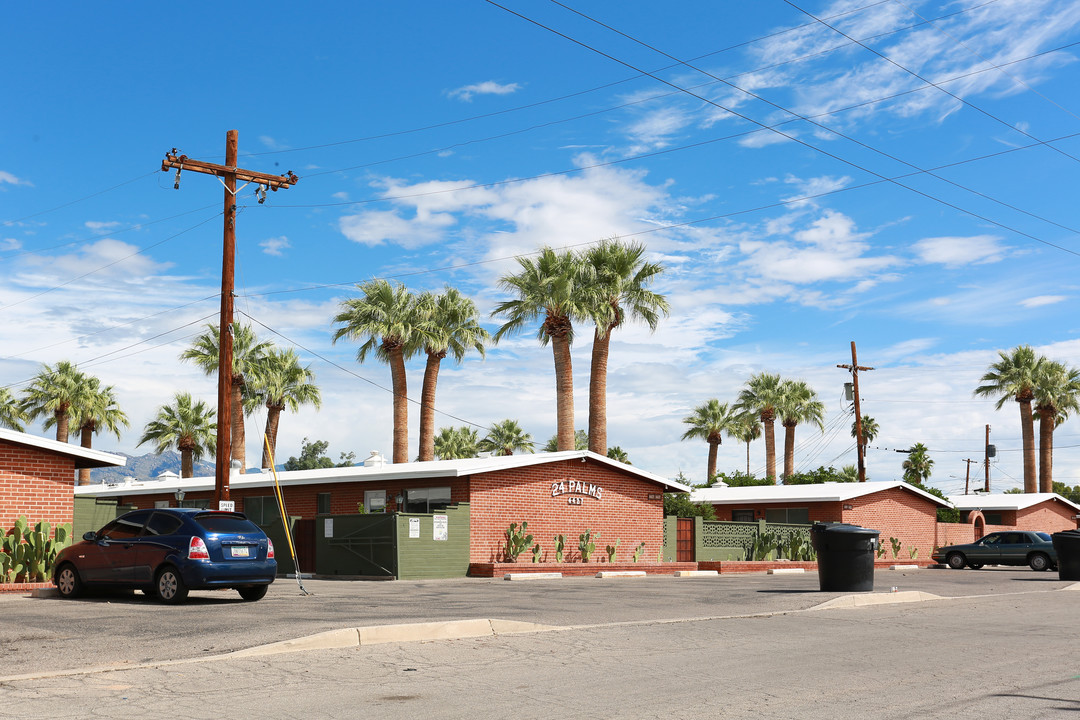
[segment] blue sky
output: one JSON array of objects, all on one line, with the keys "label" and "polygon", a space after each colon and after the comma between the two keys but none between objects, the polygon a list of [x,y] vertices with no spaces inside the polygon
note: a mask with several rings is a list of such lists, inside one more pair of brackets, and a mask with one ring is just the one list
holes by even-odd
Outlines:
[{"label": "blue sky", "polygon": [[[8,8],[0,39],[21,68],[0,76],[0,384],[18,391],[43,363],[69,359],[114,386],[133,424],[121,440],[101,436],[96,447],[133,453],[141,428],[178,389],[214,400],[214,382],[176,359],[203,323],[216,319],[220,264],[222,190],[214,177],[185,173],[178,191],[159,163],[173,146],[193,158],[222,162],[226,130],[238,129],[243,168],[299,174],[300,183],[258,205],[250,186],[239,194],[236,308],[279,345],[295,344],[323,388],[325,406],[283,419],[278,454],[297,454],[303,436],[329,440],[331,452],[391,451],[391,402],[387,367],[355,362],[355,345],[331,343],[331,318],[354,284],[378,276],[397,280],[420,292],[452,284],[476,299],[492,332],[497,278],[515,267],[513,256],[547,245],[580,247],[614,235],[640,240],[667,269],[659,284],[673,310],[655,333],[629,326],[613,337],[609,383],[609,439],[648,471],[703,480],[707,446],[680,440],[683,416],[710,397],[732,402],[748,376],[763,370],[810,381],[827,406],[827,432],[799,428],[799,467],[855,462],[842,390],[851,340],[859,345],[863,406],[882,428],[867,458],[871,479],[898,478],[902,448],[923,441],[936,463],[932,483],[948,492],[963,491],[964,458],[981,459],[985,423],[1001,452],[991,472],[997,490],[1021,484],[1019,422],[1015,402],[1000,410],[970,394],[997,351],[1027,342],[1054,359],[1080,365],[1076,303],[1080,218],[1074,193],[1080,172],[1079,3],[1059,0],[927,2],[600,3],[506,2],[537,25],[485,1],[258,5],[235,9],[66,3]],[[542,443],[555,432],[552,355],[528,331],[440,375],[437,426],[515,418]],[[1055,478],[1080,484],[1080,427],[1074,419],[1056,432]],[[590,331],[581,329],[574,350],[578,427],[586,427]],[[745,446],[726,439],[719,468],[745,468]],[[257,463],[261,414],[249,420],[249,455]],[[409,365],[409,395],[418,398],[423,362]],[[751,446],[751,468],[764,468],[764,446]],[[419,424],[416,406],[409,413],[413,449]]]}]

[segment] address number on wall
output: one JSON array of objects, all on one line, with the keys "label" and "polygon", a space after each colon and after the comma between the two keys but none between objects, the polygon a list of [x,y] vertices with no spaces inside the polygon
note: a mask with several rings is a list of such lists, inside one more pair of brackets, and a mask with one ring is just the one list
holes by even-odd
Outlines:
[{"label": "address number on wall", "polygon": [[572,496],[567,498],[567,505],[583,505],[583,497]]}]

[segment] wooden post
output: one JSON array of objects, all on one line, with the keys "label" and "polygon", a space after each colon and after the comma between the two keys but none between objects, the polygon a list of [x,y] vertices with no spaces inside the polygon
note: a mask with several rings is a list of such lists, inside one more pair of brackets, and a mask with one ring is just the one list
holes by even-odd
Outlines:
[{"label": "wooden post", "polygon": [[857,362],[856,346],[855,341],[851,341],[851,353],[852,361],[851,365],[837,365],[837,367],[850,370],[853,380],[854,403],[858,477],[858,482],[866,482],[865,461],[864,463],[865,444],[862,432],[862,427],[858,373],[861,370],[871,371],[875,368],[859,366]]}]

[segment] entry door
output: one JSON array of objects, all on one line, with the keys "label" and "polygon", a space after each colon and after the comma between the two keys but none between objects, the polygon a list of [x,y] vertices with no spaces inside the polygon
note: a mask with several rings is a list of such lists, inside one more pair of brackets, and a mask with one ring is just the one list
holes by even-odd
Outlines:
[{"label": "entry door", "polygon": [[676,562],[695,562],[694,518],[678,518],[677,523],[677,545]]}]

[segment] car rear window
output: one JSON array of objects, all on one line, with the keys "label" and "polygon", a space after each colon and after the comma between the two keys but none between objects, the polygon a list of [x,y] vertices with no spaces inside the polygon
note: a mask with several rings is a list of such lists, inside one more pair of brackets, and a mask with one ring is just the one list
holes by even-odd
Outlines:
[{"label": "car rear window", "polygon": [[1041,539],[1045,541],[1051,541],[1052,539],[1051,535],[1047,533],[1043,532],[1036,532],[1035,534]]},{"label": "car rear window", "polygon": [[195,521],[203,528],[212,533],[234,534],[243,533],[261,533],[260,528],[242,515],[216,512],[196,515]]}]

